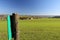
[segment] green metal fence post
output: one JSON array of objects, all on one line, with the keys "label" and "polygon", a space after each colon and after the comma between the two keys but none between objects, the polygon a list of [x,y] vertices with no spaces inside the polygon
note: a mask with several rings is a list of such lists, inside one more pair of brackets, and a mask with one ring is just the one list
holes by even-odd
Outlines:
[{"label": "green metal fence post", "polygon": [[12,38],[11,27],[10,16],[9,14],[7,17],[7,18],[8,30],[8,40],[12,40]]}]

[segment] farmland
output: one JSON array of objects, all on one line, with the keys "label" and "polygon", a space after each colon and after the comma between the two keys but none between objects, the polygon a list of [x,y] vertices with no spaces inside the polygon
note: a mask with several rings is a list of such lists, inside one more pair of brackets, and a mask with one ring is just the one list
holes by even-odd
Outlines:
[{"label": "farmland", "polygon": [[[19,20],[19,24],[18,27],[19,25],[20,36],[20,40],[60,40],[60,18],[55,19],[57,18],[40,18],[42,19],[38,19],[28,20]],[[7,40],[8,39],[7,34],[7,21],[0,21],[0,40]]]}]

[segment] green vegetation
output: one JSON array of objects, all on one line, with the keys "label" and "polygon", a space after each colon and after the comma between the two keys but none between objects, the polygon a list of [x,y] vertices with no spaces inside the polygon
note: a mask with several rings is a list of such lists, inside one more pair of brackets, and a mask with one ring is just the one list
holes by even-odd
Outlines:
[{"label": "green vegetation", "polygon": [[1,21],[0,19],[0,40],[7,40],[8,39],[7,34],[7,21]]},{"label": "green vegetation", "polygon": [[[59,18],[55,19],[57,18],[42,18],[40,19],[27,20],[19,20],[19,26],[20,36],[20,40],[60,40],[60,19]],[[7,40],[8,39],[7,36],[7,21],[0,21],[0,40]]]},{"label": "green vegetation", "polygon": [[19,21],[20,23],[19,22],[20,26],[19,24],[20,30],[21,34],[20,32],[21,37],[20,35],[21,40],[60,40],[60,19],[56,19],[48,18],[50,19],[46,18],[42,18],[40,19],[28,20],[21,20]]}]

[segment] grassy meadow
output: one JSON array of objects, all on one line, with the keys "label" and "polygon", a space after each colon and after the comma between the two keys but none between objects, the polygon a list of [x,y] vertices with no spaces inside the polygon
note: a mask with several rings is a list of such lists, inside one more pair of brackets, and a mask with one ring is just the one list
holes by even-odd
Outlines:
[{"label": "grassy meadow", "polygon": [[[40,18],[42,19],[38,19],[28,20],[19,20],[19,26],[18,24],[19,28],[19,32],[20,34],[19,37],[20,35],[20,40],[60,40],[60,18],[55,19],[57,18]],[[8,40],[7,31],[7,21],[0,21],[0,40]]]}]

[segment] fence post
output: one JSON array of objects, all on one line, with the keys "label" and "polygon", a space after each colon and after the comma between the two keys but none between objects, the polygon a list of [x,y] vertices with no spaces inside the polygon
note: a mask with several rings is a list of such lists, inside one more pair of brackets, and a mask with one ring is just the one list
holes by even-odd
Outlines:
[{"label": "fence post", "polygon": [[12,38],[14,38],[14,40],[19,40],[18,28],[18,15],[14,13],[10,16],[11,20],[11,24],[12,34]]},{"label": "fence post", "polygon": [[7,19],[8,24],[7,22],[8,26],[8,40],[12,40],[12,36],[11,29],[11,25],[10,16],[8,14]]}]

